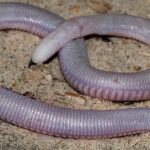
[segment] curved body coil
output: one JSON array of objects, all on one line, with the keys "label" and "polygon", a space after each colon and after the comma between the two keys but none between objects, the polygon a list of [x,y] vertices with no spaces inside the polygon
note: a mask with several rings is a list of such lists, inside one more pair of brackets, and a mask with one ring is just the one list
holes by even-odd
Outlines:
[{"label": "curved body coil", "polygon": [[[111,137],[128,135],[150,130],[150,123],[149,116],[150,108],[123,109],[119,110],[79,110],[54,106],[26,97],[4,88],[0,88],[0,118],[16,125],[41,133],[64,137],[81,138]],[[133,100],[146,99],[150,97],[149,92],[149,70],[137,73],[129,74],[116,73],[101,71],[99,71],[90,66],[87,55],[86,49],[82,38],[74,40],[65,45],[59,53],[61,69],[67,81],[75,88],[81,92],[91,96],[115,100]],[[49,32],[57,27],[63,25],[63,19],[49,12],[31,5],[15,3],[0,3],[0,29],[5,29],[10,28],[24,30],[43,37],[47,36]],[[142,20],[146,22],[146,26],[150,22],[144,19]],[[120,83],[112,82],[116,78]],[[129,16],[124,16],[128,19]],[[136,38],[141,40],[143,38]],[[142,41],[148,43],[148,42],[144,40]],[[129,90],[130,83],[131,85]]]}]

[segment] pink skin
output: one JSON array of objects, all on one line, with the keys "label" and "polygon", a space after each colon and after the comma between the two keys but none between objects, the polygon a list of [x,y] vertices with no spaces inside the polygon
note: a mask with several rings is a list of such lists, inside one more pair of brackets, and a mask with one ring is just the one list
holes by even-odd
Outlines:
[{"label": "pink skin", "polygon": [[32,58],[33,62],[38,63],[42,63],[48,59],[70,41],[77,38],[86,36],[91,34],[106,35],[111,35],[125,37],[133,38],[141,41],[147,44],[150,44],[150,39],[149,41],[150,35],[150,20],[139,17],[125,15],[113,14],[107,15],[109,14],[98,14],[100,15],[85,16],[73,18],[63,23],[55,30],[47,36],[44,39],[35,50],[32,55]]},{"label": "pink skin", "polygon": [[[131,109],[109,110],[82,110],[53,106],[30,98],[19,94],[4,88],[0,88],[0,118],[4,120],[17,125],[40,133],[63,137],[76,138],[81,138],[116,137],[139,133],[141,132],[150,130],[150,108],[137,108]],[[127,73],[129,74],[108,72],[97,70],[90,66],[88,59],[86,50],[83,39],[80,38],[72,41],[66,44],[59,53],[61,69],[67,81],[77,90],[88,95],[95,97],[117,100],[137,100],[150,98],[149,92],[150,86],[150,74],[149,70],[137,73]],[[62,23],[63,19],[47,11],[30,5],[15,3],[0,3],[0,28],[2,29],[13,28],[27,31],[40,36],[41,37],[45,37],[52,30],[59,26],[52,34],[56,33],[64,27],[69,37],[68,41],[82,35],[86,35],[89,27],[84,25],[85,22],[88,25],[86,18],[81,18]],[[98,27],[96,33],[100,33],[103,31],[98,31],[101,26],[106,33],[113,33],[138,39],[146,43],[149,43],[149,20],[144,19],[137,17],[122,15],[101,15],[99,16],[91,16],[91,19],[94,19],[96,24],[98,18],[110,25],[111,32],[103,25]],[[56,42],[63,44],[65,39],[61,40],[56,38]],[[97,25],[93,23],[93,30],[96,30]],[[69,29],[74,31],[69,31],[66,25],[71,25],[74,27],[69,26]],[[64,37],[63,32],[57,37]],[[39,52],[33,54],[33,56],[38,56]],[[62,47],[64,45],[58,45],[58,47]],[[42,51],[41,56],[45,55]],[[94,31],[89,30],[92,34]],[[73,38],[71,33],[71,32],[73,32]],[[49,51],[46,55],[49,55]]]},{"label": "pink skin", "polygon": [[[109,72],[95,69],[88,63],[86,63],[88,58],[87,54],[79,49],[75,51],[73,50],[65,51],[60,51],[60,59],[61,69],[66,79],[70,85],[80,92],[93,97],[112,100],[115,101],[135,101],[149,99],[150,97],[150,69],[136,73],[125,73]],[[126,15],[119,15],[115,14],[111,15],[103,15],[88,16],[84,17],[80,17],[68,20],[57,27],[54,31],[44,38],[44,39],[35,50],[32,55],[32,60],[36,63],[41,63],[45,61],[64,46],[68,41],[87,35],[92,34],[121,36],[133,38],[141,41],[147,44],[150,44],[150,20],[139,17],[130,16]]]}]

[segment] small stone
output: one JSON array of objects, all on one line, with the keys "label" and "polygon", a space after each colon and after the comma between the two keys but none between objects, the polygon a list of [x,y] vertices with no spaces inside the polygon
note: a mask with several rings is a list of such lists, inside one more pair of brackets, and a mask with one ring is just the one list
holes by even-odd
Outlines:
[{"label": "small stone", "polygon": [[105,13],[112,9],[112,6],[108,3],[103,1],[103,2],[92,1],[88,1],[87,3],[89,7],[97,12],[104,13]]}]

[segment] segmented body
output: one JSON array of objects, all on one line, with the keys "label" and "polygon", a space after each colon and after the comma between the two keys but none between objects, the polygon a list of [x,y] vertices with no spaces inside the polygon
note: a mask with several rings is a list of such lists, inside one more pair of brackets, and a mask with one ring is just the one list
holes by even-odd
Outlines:
[{"label": "segmented body", "polygon": [[[150,130],[150,122],[149,117],[150,109],[148,108],[123,109],[117,110],[81,110],[59,107],[47,104],[16,93],[12,91],[2,88],[0,88],[0,118],[14,124],[40,133],[53,135],[57,136],[77,138],[87,138],[108,137],[112,137],[128,135]],[[136,73],[121,73],[107,72],[93,68],[89,63],[86,50],[83,39],[79,38],[70,42],[65,45],[63,44],[59,47],[64,46],[59,53],[59,57],[62,71],[66,79],[74,88],[83,93],[95,97],[114,100],[141,100],[150,98],[150,74],[149,70]],[[63,19],[47,11],[30,5],[15,3],[0,3],[0,29],[4,29],[13,28],[27,31],[42,37],[48,36],[49,32],[59,26],[52,34],[56,33],[60,30],[61,34],[62,27],[69,22],[63,23]],[[117,24],[109,24],[113,31],[119,35],[127,36],[138,39],[148,44],[150,40],[149,35],[150,31],[149,29],[150,21],[139,17],[134,17],[123,15],[102,15],[95,18],[103,19],[107,22],[112,21],[111,17],[115,18],[117,17],[121,18],[115,22]],[[38,50],[33,53],[33,60],[40,64],[42,59],[38,57],[40,53],[39,54]],[[70,38],[72,39],[82,35],[84,28],[81,28],[82,24],[80,24],[79,28],[75,26],[75,31],[80,29],[77,35]],[[43,44],[43,51],[41,54],[42,58],[47,59],[44,52],[49,52]],[[128,30],[128,34],[125,30],[122,30],[125,23]],[[105,26],[102,26],[106,33],[110,34]],[[134,31],[131,27],[131,24],[135,26]],[[84,18],[81,18],[81,23],[83,23]],[[56,38],[56,43],[61,40]],[[141,31],[137,28],[142,28]],[[62,34],[62,37],[67,36]],[[119,82],[113,82],[117,80]],[[43,42],[47,40],[46,38]]]}]

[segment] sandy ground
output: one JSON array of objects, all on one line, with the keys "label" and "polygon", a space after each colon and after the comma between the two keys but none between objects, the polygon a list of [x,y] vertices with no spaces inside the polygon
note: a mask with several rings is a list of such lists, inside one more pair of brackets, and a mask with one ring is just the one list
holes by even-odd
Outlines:
[{"label": "sandy ground", "polygon": [[[60,71],[58,59],[57,57],[47,64],[34,66],[29,69],[28,64],[30,60],[31,53],[41,39],[28,33],[17,31],[9,31],[0,31],[0,85],[13,89],[18,92],[24,94],[29,95],[47,102],[62,106],[66,106],[74,108],[89,109],[106,109],[127,108],[144,106],[150,106],[150,101],[138,102],[130,104],[117,103],[113,103],[109,101],[100,100],[81,95],[72,89],[65,81]],[[121,138],[89,140],[71,139],[58,138],[50,136],[43,135],[23,129],[9,123],[0,120],[0,149],[8,150],[13,149],[24,150],[28,149],[41,150],[51,150],[55,149],[74,150],[78,149],[95,150],[101,149],[103,150],[146,149],[150,149],[150,133],[145,133],[138,135],[125,137]],[[133,72],[145,69],[150,67],[150,54],[148,46],[136,41],[130,39],[110,38],[106,40],[97,37],[86,40],[90,59],[92,65],[100,69],[116,71]],[[15,1],[30,3],[47,9],[67,19],[68,18],[75,16],[94,14],[101,12],[106,12],[110,13],[112,12],[129,14],[147,17],[150,18],[150,0],[104,0],[106,1],[100,0],[95,1],[89,0],[47,0],[17,0]]]}]

